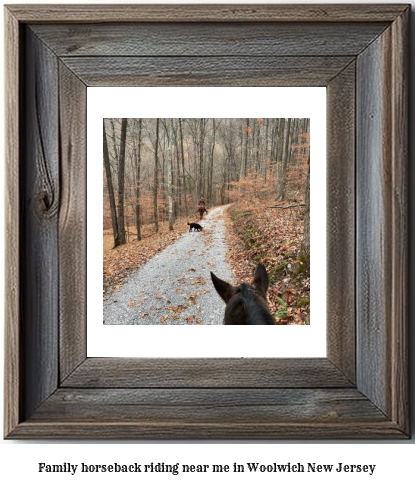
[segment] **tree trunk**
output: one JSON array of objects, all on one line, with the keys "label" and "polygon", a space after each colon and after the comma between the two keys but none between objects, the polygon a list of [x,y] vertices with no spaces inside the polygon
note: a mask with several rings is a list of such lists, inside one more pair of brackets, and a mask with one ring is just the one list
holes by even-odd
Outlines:
[{"label": "tree trunk", "polygon": [[310,261],[310,155],[308,158],[308,166],[306,182],[305,203],[304,229],[303,237],[301,246],[300,255],[300,259],[309,269]]},{"label": "tree trunk", "polygon": [[159,135],[159,117],[156,120],[156,133],[155,152],[154,173],[153,196],[154,223],[155,230],[156,234],[159,230],[158,218],[158,183],[159,185],[158,178],[159,180],[158,171],[159,164],[158,161],[158,157]]},{"label": "tree trunk", "polygon": [[138,133],[137,150],[134,145],[136,174],[135,189],[136,202],[135,209],[136,224],[137,240],[140,241],[141,239],[141,218],[140,195],[140,187],[141,157],[141,148],[142,126],[142,121],[141,117],[138,121]]},{"label": "tree trunk", "polygon": [[205,132],[204,127],[204,120],[202,117],[200,120],[199,144],[199,176],[198,195],[198,200],[204,191],[204,136]]},{"label": "tree trunk", "polygon": [[124,244],[126,243],[125,227],[124,218],[124,198],[125,176],[125,164],[126,142],[126,138],[128,119],[123,117],[122,121],[121,130],[120,151],[119,155],[118,174],[118,241],[117,245]]},{"label": "tree trunk", "polygon": [[183,191],[184,204],[185,210],[185,214],[188,215],[187,194],[186,182],[185,169],[184,151],[183,142],[182,120],[182,119],[179,118],[180,143],[181,157],[182,169],[183,185],[182,183]]},{"label": "tree trunk", "polygon": [[169,230],[172,231],[174,222],[173,207],[173,193],[172,189],[173,165],[173,152],[172,148],[173,142],[173,135],[172,131],[173,119],[167,119],[167,125],[166,123],[167,133],[167,182],[168,204]]},{"label": "tree trunk", "polygon": [[114,149],[115,160],[118,164],[119,153],[118,155],[118,148],[116,140],[116,134],[114,120],[115,119],[111,118],[110,121],[112,132],[113,147]]},{"label": "tree trunk", "polygon": [[266,183],[267,179],[267,175],[269,156],[268,150],[269,144],[269,127],[270,119],[266,118],[268,119],[265,119],[265,137],[263,149],[263,158],[262,175],[264,179],[264,183]]},{"label": "tree trunk", "polygon": [[105,127],[105,121],[103,121],[103,147],[104,165],[106,174],[107,184],[110,204],[112,227],[113,231],[114,243],[114,247],[116,247],[117,236],[118,232],[118,226],[116,208],[115,197],[112,177],[111,170],[109,154],[107,141],[107,137]]},{"label": "tree trunk", "polygon": [[260,169],[261,165],[260,164],[260,149],[261,129],[262,121],[261,119],[257,119],[257,125],[255,130],[256,134],[256,148],[255,169],[255,178],[259,177]]},{"label": "tree trunk", "polygon": [[214,152],[216,140],[216,122],[214,118],[213,119],[213,137],[211,151],[210,163],[208,181],[208,194],[207,196],[209,200],[209,205],[211,205],[212,199],[212,188],[213,172],[214,156]]},{"label": "tree trunk", "polygon": [[245,147],[245,151],[243,169],[241,176],[241,177],[245,177],[247,176],[248,164],[248,156],[249,136],[250,129],[249,122],[250,118],[246,118],[246,132]]},{"label": "tree trunk", "polygon": [[177,126],[177,122],[173,124],[174,138],[175,154],[176,164],[176,171],[175,184],[176,192],[175,190],[176,197],[175,210],[174,214],[176,218],[182,214],[182,187],[181,189],[182,182],[181,173],[180,175],[181,170],[181,166],[179,150],[178,133]]},{"label": "tree trunk", "polygon": [[286,184],[287,176],[287,167],[290,151],[290,137],[291,119],[289,118],[285,124],[284,132],[284,136],[282,144],[282,156],[280,164],[277,163],[278,170],[277,189],[277,200],[281,201],[285,199]]},{"label": "tree trunk", "polygon": [[244,151],[244,133],[243,129],[239,131],[240,143],[240,159],[239,164],[235,160],[236,168],[236,178],[238,182],[242,177],[243,171]]}]

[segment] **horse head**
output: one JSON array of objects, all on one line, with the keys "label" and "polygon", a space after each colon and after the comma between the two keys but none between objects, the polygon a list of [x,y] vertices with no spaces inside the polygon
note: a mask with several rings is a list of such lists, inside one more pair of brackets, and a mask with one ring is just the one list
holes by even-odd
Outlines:
[{"label": "horse head", "polygon": [[234,286],[220,279],[211,271],[211,278],[216,290],[226,304],[224,319],[224,325],[251,325],[272,324],[276,323],[270,312],[266,296],[269,283],[269,279],[265,267],[259,264],[255,272],[254,279],[250,285],[243,283],[238,286]]}]

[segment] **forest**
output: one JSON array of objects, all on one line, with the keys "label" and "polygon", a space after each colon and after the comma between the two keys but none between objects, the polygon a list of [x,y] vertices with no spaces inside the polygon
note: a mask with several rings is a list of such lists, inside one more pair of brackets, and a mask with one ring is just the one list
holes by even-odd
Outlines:
[{"label": "forest", "polygon": [[236,281],[250,280],[256,265],[260,262],[266,267],[270,278],[269,303],[278,323],[306,323],[309,318],[310,208],[310,119],[288,118],[197,118],[150,119],[130,118],[103,120],[103,171],[104,299],[117,290],[133,271],[184,234],[187,222],[199,222],[198,207],[201,198],[205,201],[207,210],[226,205],[226,236],[228,251],[225,258],[230,264]]}]

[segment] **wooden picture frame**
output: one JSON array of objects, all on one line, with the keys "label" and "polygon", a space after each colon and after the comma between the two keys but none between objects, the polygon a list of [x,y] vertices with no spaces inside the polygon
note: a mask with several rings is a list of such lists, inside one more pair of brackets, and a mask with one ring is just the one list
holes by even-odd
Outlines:
[{"label": "wooden picture frame", "polygon": [[[409,5],[92,5],[13,5],[5,7],[6,35],[6,161],[7,177],[6,208],[7,244],[5,410],[4,436],[8,439],[59,438],[98,439],[408,439],[409,435],[407,325],[407,150],[408,146],[407,81]],[[86,88],[100,85],[131,86],[327,86],[328,245],[327,358],[317,359],[115,359],[86,357],[86,182]]]}]

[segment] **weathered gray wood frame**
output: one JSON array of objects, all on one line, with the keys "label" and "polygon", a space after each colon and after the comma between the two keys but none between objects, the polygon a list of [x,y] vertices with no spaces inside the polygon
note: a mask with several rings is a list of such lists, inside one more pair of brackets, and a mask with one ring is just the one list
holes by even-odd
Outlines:
[{"label": "weathered gray wood frame", "polygon": [[[6,208],[7,241],[5,422],[4,434],[7,439],[49,438],[186,439],[333,439],[345,438],[404,439],[409,437],[407,334],[407,63],[409,5],[212,5],[162,6],[14,5],[5,7],[6,33],[6,161],[7,177]],[[86,87],[108,85],[127,86],[207,85],[252,86],[327,86],[328,158],[328,282],[327,359],[111,359],[86,357],[86,271],[85,261]]]}]

